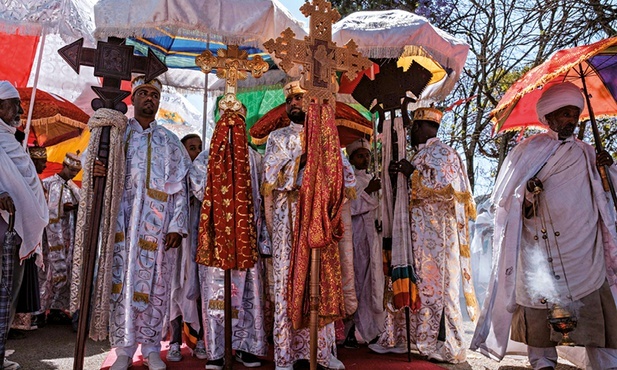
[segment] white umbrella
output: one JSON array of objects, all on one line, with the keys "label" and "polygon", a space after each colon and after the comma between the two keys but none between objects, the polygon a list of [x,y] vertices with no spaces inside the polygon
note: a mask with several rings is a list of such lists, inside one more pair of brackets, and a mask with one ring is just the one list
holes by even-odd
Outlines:
[{"label": "white umbrella", "polygon": [[452,90],[462,71],[468,54],[469,46],[465,41],[458,39],[435,27],[424,17],[402,10],[387,10],[383,11],[363,11],[355,12],[335,23],[332,28],[333,34],[331,39],[341,46],[352,39],[357,43],[359,52],[370,58],[397,58],[401,56],[407,46],[420,46],[437,62],[446,70],[447,75],[443,81],[429,86],[422,94],[421,98],[425,103],[443,100]]},{"label": "white umbrella", "polygon": [[[265,40],[278,37],[283,30],[290,27],[299,38],[307,35],[302,26],[278,0],[145,0],[138,2],[127,2],[123,0],[100,0],[94,7],[96,29],[94,33],[97,39],[113,36],[118,37],[144,37],[163,36],[195,38],[209,42],[221,42],[227,44],[260,47]],[[193,71],[169,71],[162,77],[174,82],[170,85],[182,89],[202,89],[207,91],[208,75],[202,80],[196,79]],[[204,94],[204,126],[201,133],[206,133],[207,94]]]},{"label": "white umbrella", "polygon": [[[68,97],[64,90],[70,91],[72,95],[83,89],[83,79],[80,84],[75,83],[74,75],[66,75],[71,77],[61,81],[62,77],[57,73],[61,68],[62,62],[55,52],[55,48],[61,38],[65,43],[83,37],[87,44],[94,44],[93,32],[94,28],[93,8],[95,0],[13,0],[0,2],[0,31],[8,34],[17,33],[21,35],[36,35],[40,36],[36,68],[27,85],[37,88],[56,93],[72,101],[77,95]],[[43,68],[46,82],[43,86],[39,85],[39,76]],[[26,138],[29,132],[31,117],[29,112],[25,129]],[[54,42],[53,51],[46,47],[47,38]],[[30,102],[30,112],[32,112],[35,99],[35,93],[33,93]],[[42,62],[45,54],[45,67],[42,67]],[[23,146],[27,145],[26,139]],[[50,88],[49,84],[56,88]]]}]

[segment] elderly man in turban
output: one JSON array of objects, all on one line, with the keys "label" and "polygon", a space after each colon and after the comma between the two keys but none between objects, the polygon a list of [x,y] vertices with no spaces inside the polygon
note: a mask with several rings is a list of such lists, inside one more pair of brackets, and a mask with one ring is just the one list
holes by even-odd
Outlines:
[{"label": "elderly man in turban", "polygon": [[[124,370],[131,366],[133,356],[139,344],[144,361],[150,370],[163,370],[167,367],[160,357],[163,328],[168,313],[172,275],[178,248],[188,231],[188,202],[185,178],[191,165],[190,159],[180,140],[166,128],[157,124],[155,119],[160,103],[162,84],[156,79],[148,81],[143,75],[133,79],[131,100],[134,107],[134,118],[129,119],[125,134],[125,179],[115,233],[115,240],[111,284],[110,324],[109,329],[111,346],[115,348],[117,359],[110,370]],[[93,176],[105,176],[105,170],[101,161],[95,161]]]},{"label": "elderly man in turban", "polygon": [[584,346],[592,369],[617,368],[617,311],[611,289],[617,282],[617,236],[615,226],[615,210],[603,186],[598,167],[609,166],[610,175],[616,174],[611,156],[604,150],[596,154],[593,147],[575,138],[573,134],[584,106],[584,100],[579,88],[571,82],[556,84],[544,91],[536,106],[538,118],[550,128],[548,132],[535,135],[522,142],[507,157],[498,176],[493,195],[495,210],[495,235],[493,248],[498,257],[495,264],[483,310],[470,347],[499,360],[503,358],[507,349],[508,338],[527,344],[529,359],[534,369],[553,369],[556,365],[558,357],[555,347],[563,336],[548,326],[547,318],[561,311],[560,316],[568,316],[579,321],[575,329],[568,336],[578,345]]},{"label": "elderly man in turban", "polygon": [[78,204],[80,199],[80,189],[72,180],[81,170],[81,161],[76,153],[67,153],[63,162],[63,166],[61,171],[43,180],[44,191],[46,192],[50,218],[43,244],[43,257],[46,269],[40,272],[39,277],[41,304],[41,313],[50,310],[50,316],[59,321],[66,321],[70,316],[69,312],[70,294],[70,284]]},{"label": "elderly man in turban", "polygon": [[[48,221],[48,211],[42,187],[34,165],[29,156],[24,149],[15,138],[16,127],[20,124],[20,117],[23,112],[18,91],[7,81],[0,81],[0,245],[3,245],[10,215],[15,217],[14,228],[18,235],[18,243],[15,250],[15,259],[13,275],[12,300],[9,323],[15,314],[16,303],[23,276],[23,266],[22,261],[36,253],[40,254],[43,231]],[[4,369],[19,369],[20,365],[4,359]]]}]

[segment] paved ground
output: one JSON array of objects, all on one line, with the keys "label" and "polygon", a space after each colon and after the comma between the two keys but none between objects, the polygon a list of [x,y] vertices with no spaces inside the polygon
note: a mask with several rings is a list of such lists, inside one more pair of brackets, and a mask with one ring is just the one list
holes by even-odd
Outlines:
[{"label": "paved ground", "polygon": [[[75,333],[73,333],[70,325],[48,325],[43,328],[34,331],[26,332],[26,338],[17,340],[8,340],[7,349],[16,350],[8,358],[21,364],[24,370],[50,370],[54,369],[69,370],[73,369],[73,358],[75,342]],[[454,370],[517,370],[530,369],[527,359],[521,356],[509,356],[500,363],[489,359],[475,352],[468,351],[466,363],[454,365],[440,364],[443,368]],[[86,346],[86,355],[83,369],[90,370],[98,370],[106,357],[110,348],[108,341],[96,342],[89,340]],[[468,344],[473,333],[473,326],[472,322],[465,322],[464,338]],[[578,369],[566,361],[561,361],[556,370],[575,370]]]}]

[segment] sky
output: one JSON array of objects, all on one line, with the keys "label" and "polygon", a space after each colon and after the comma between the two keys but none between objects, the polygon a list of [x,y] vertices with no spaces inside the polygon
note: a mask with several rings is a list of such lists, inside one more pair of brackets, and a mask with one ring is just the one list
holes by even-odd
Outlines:
[{"label": "sky", "polygon": [[304,28],[307,28],[308,24],[308,18],[304,17],[304,15],[299,11],[300,7],[304,4],[305,0],[280,0],[280,1],[292,14],[296,19],[302,22],[304,22]]}]

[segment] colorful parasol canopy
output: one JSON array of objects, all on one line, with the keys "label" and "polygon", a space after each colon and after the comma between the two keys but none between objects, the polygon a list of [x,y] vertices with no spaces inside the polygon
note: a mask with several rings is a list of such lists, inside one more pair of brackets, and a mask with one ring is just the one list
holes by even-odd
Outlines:
[{"label": "colorful parasol canopy", "polygon": [[[337,101],[335,117],[339,136],[340,145],[343,147],[362,137],[370,137],[373,131],[373,124],[355,109],[345,103]],[[283,103],[271,110],[259,119],[249,130],[252,142],[257,145],[265,144],[268,136],[271,132],[279,128],[285,127],[290,124],[290,120],[287,115],[286,110],[285,103]]]},{"label": "colorful parasol canopy", "polygon": [[[536,112],[536,104],[541,96],[543,91],[554,84],[568,81],[573,83],[589,94],[593,113],[596,117],[617,116],[617,37],[612,37],[587,45],[562,50],[555,53],[550,59],[530,70],[510,87],[490,115],[494,124],[493,129],[494,134],[506,131],[523,129],[529,127],[548,128],[539,122]],[[586,119],[590,117],[589,107],[586,106],[581,115],[580,119]],[[583,80],[586,86],[584,90]]]},{"label": "colorful parasol canopy", "polygon": [[352,39],[358,46],[358,51],[370,58],[404,58],[399,60],[400,66],[406,69],[415,61],[435,74],[428,87],[423,91],[421,99],[427,102],[441,101],[451,92],[459,78],[466,61],[469,49],[469,45],[464,41],[456,38],[430,24],[426,18],[404,10],[385,10],[383,11],[360,11],[350,14],[333,25],[332,30],[332,40],[341,45]]},{"label": "colorful parasol canopy", "polygon": [[[74,104],[56,95],[37,89],[32,115],[30,134],[28,141],[33,143],[35,139],[39,146],[48,147],[66,140],[80,136],[81,132],[87,127],[89,116]],[[29,88],[18,88],[20,95],[24,112],[21,122],[23,128],[25,127],[30,105],[30,101],[33,89]]]}]

